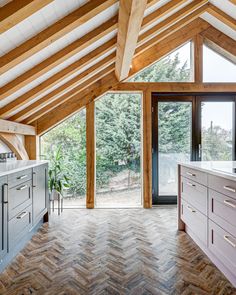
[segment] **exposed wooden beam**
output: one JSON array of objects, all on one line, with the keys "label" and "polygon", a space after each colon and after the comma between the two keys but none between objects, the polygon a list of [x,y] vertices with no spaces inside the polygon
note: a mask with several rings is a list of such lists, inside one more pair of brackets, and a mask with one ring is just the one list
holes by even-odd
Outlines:
[{"label": "exposed wooden beam", "polygon": [[[32,89],[26,93],[17,98],[0,109],[0,116],[5,119],[9,118],[9,114],[16,110],[23,105],[31,101],[47,90],[51,88],[56,85],[64,79],[75,73],[79,71],[84,67],[87,66],[103,55],[112,50],[115,49],[116,43],[116,38],[114,37],[94,50],[83,57],[57,73]],[[14,117],[16,118],[12,120],[18,119],[18,117]]]},{"label": "exposed wooden beam", "polygon": [[236,21],[235,19],[224,12],[217,7],[210,3],[209,2],[207,12],[209,13],[216,18],[221,22],[222,22],[233,29],[234,30],[236,30]]},{"label": "exposed wooden beam", "polygon": [[0,9],[0,34],[1,34],[8,30],[22,21],[31,15],[39,10],[53,1],[54,0],[13,0],[5,5],[1,8]]},{"label": "exposed wooden beam", "polygon": [[201,33],[204,39],[204,43],[217,52],[235,64],[236,64],[236,41],[219,31],[215,28],[211,26],[209,28]]},{"label": "exposed wooden beam", "polygon": [[86,105],[86,152],[87,176],[86,181],[87,179],[86,200],[86,208],[90,209],[94,208],[95,194],[96,173],[95,175],[96,168],[96,156],[95,149],[96,151],[95,142],[95,105],[94,101],[92,101]]},{"label": "exposed wooden beam", "polygon": [[100,26],[95,29],[74,42],[64,48],[48,58],[36,66],[2,87],[0,89],[0,100],[2,100],[13,93],[36,79],[64,61],[87,47],[114,30],[117,26],[117,17],[113,17],[113,18],[104,23]]},{"label": "exposed wooden beam", "polygon": [[143,93],[143,103],[142,107],[143,111],[143,162],[143,202],[144,208],[151,208],[152,206],[152,103],[151,92],[148,90]]},{"label": "exposed wooden beam", "polygon": [[235,6],[236,4],[236,0],[230,0],[230,2],[234,4]]},{"label": "exposed wooden beam", "polygon": [[182,28],[175,32],[175,31],[164,39],[156,43],[151,47],[147,49],[133,59],[132,66],[130,73],[130,77],[149,66],[177,48],[183,44],[191,40],[195,35],[200,33],[209,27],[210,25],[206,22],[200,19],[196,19]]},{"label": "exposed wooden beam", "polygon": [[[138,46],[141,42],[141,44],[136,50],[135,55],[141,54],[143,52],[154,45],[154,44],[159,43],[164,39],[175,32],[184,27],[190,23],[198,18],[201,14],[205,12],[207,5],[205,4],[182,19],[181,18],[178,22],[174,21],[174,24],[169,26],[164,30],[161,30],[161,33],[144,43],[142,43],[143,39],[142,41],[138,43]],[[164,24],[161,23],[157,25],[159,28],[159,31],[161,27],[165,28],[168,21],[168,19],[164,21]],[[211,26],[205,22],[205,27],[209,26],[207,27]],[[173,18],[169,17],[171,18],[170,23],[170,25],[173,21]],[[141,34],[140,39],[142,39],[142,35]],[[152,28],[151,31],[153,31]]]},{"label": "exposed wooden beam", "polygon": [[53,109],[52,109],[34,122],[37,126],[38,136],[44,133],[51,128],[67,118],[77,112],[84,107],[90,102],[95,99],[109,90],[111,90],[113,85],[117,85],[118,81],[115,75],[114,71],[87,87],[82,91],[73,97],[69,99],[66,103],[64,103]]},{"label": "exposed wooden beam", "polygon": [[28,156],[30,160],[35,160],[40,159],[39,151],[40,149],[39,136],[32,136],[26,135],[25,138],[25,148],[27,152]]},{"label": "exposed wooden beam", "polygon": [[[207,2],[208,4],[208,0],[199,0],[201,1],[196,1],[192,2],[176,12],[148,30],[139,36],[138,41],[138,45],[140,46],[144,43],[146,44],[143,46],[144,50],[147,43],[144,42],[146,42],[156,36],[157,41],[158,40],[159,34],[162,33],[161,36],[165,35],[162,30],[168,31],[165,30],[169,29],[168,32],[173,33],[173,30],[177,30],[179,29],[188,23],[197,18],[203,13],[205,12],[208,7]],[[169,2],[168,3],[168,4],[172,2],[173,1]]]},{"label": "exposed wooden beam", "polygon": [[19,138],[16,134],[8,133],[1,133],[0,131],[0,139],[9,147],[12,152],[14,152],[18,160],[28,160],[29,158],[24,146]]},{"label": "exposed wooden beam", "polygon": [[157,20],[160,19],[173,11],[180,6],[186,2],[186,0],[173,0],[168,2],[151,13],[144,18],[142,24],[141,28],[143,29],[150,25]]},{"label": "exposed wooden beam", "polygon": [[206,83],[184,82],[147,82],[149,83],[141,82],[122,82],[113,87],[113,91],[145,91],[149,89],[150,91],[155,92],[165,93],[166,92],[179,93],[183,92],[184,93],[193,93],[191,92],[206,93],[235,93],[236,95],[236,83]]},{"label": "exposed wooden beam", "polygon": [[79,93],[90,86],[91,85],[114,70],[114,64],[112,64],[92,77],[76,87],[70,91],[61,96],[55,100],[47,104],[43,107],[39,107],[41,108],[35,113],[23,120],[22,123],[27,124],[29,124],[34,121],[38,118],[49,112],[58,106],[73,98],[77,99]]},{"label": "exposed wooden beam", "polygon": [[[78,87],[81,91],[81,84],[85,82],[90,78],[94,79],[94,76],[109,66],[114,63],[115,59],[115,52],[114,52],[86,70],[77,76],[60,86],[54,90],[33,103],[19,112],[9,118],[9,120],[14,121],[23,121],[27,124],[31,122],[25,119],[30,116],[48,104],[51,103],[56,106],[55,103],[55,99],[60,96],[64,94],[64,97],[68,98],[77,92]],[[71,91],[72,94],[68,93]],[[59,99],[62,100],[62,98]]]},{"label": "exposed wooden beam", "polygon": [[[62,120],[66,118],[76,112],[81,108],[87,104],[91,99],[94,99],[103,94],[107,91],[117,86],[118,82],[113,73],[112,73],[94,83],[90,84],[90,85],[87,89],[80,92],[73,97],[72,97],[64,103],[55,108],[51,109],[51,111],[40,116],[38,118],[34,123],[37,123],[37,129],[40,134],[45,132],[49,129],[57,124]],[[168,37],[159,44],[156,44],[151,48],[142,54],[134,58],[133,68],[132,69],[131,74],[134,74],[138,72],[142,69],[152,64],[159,59],[167,54],[171,51],[180,46],[191,39],[197,34],[209,27],[209,24],[199,18],[185,27],[174,33]]]},{"label": "exposed wooden beam", "polygon": [[147,4],[147,0],[120,0],[119,12],[118,23],[117,48],[116,57],[115,72],[119,82],[127,77],[130,69],[130,67],[135,50],[137,43],[138,37],[143,19],[144,14]]},{"label": "exposed wooden beam", "polygon": [[193,58],[194,62],[193,66],[194,70],[194,81],[198,83],[204,82],[203,81],[203,37],[199,34],[198,34],[194,37],[193,42],[193,49],[194,47],[193,54]]},{"label": "exposed wooden beam", "polygon": [[36,133],[35,127],[27,125],[14,122],[6,120],[0,119],[0,132],[6,133],[10,133],[26,135],[35,135]]},{"label": "exposed wooden beam", "polygon": [[7,71],[39,51],[48,46],[68,33],[78,27],[82,25],[107,8],[118,1],[116,0],[94,0],[88,2],[81,7],[71,13],[58,21],[38,34],[12,50],[0,58],[0,75]]}]

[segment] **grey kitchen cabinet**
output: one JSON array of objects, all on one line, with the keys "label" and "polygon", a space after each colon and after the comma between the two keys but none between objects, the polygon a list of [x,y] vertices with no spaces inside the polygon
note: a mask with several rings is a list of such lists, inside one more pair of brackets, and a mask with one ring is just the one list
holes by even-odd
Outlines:
[{"label": "grey kitchen cabinet", "polygon": [[48,182],[48,163],[45,161],[17,161],[13,163],[8,164],[4,163],[0,163],[0,247],[0,271],[2,271],[10,261],[14,258],[30,239],[43,222],[48,222],[49,205]]},{"label": "grey kitchen cabinet", "polygon": [[42,166],[37,166],[33,168],[33,225],[37,224],[37,223],[47,211],[48,205],[48,176],[47,178],[48,172],[48,166],[46,165],[40,165]]},{"label": "grey kitchen cabinet", "polygon": [[0,253],[0,260],[1,262],[5,255],[6,256],[8,249],[8,242],[7,244],[8,235],[7,231],[8,227],[8,219],[7,215],[8,211],[8,192],[7,181],[7,177],[1,177],[0,180],[0,194],[1,198],[0,207],[0,234],[1,238]]}]

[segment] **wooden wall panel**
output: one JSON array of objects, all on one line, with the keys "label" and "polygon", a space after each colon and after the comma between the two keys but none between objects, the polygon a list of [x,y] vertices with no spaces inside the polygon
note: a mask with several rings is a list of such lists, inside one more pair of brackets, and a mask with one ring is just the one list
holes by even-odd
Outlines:
[{"label": "wooden wall panel", "polygon": [[95,103],[96,102],[92,101],[86,106],[86,147],[87,169],[87,190],[86,203],[86,207],[90,209],[94,208],[95,190],[95,163],[96,159],[95,144]]},{"label": "wooden wall panel", "polygon": [[151,95],[151,91],[148,90],[143,93],[143,204],[144,208],[151,208],[152,206],[152,116]]}]

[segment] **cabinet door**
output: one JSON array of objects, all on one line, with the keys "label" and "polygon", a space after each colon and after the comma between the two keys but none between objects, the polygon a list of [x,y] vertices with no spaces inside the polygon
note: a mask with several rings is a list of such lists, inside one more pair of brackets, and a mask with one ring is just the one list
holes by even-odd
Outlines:
[{"label": "cabinet door", "polygon": [[36,224],[43,216],[46,213],[48,205],[48,200],[47,179],[47,165],[41,165],[34,168],[33,169],[33,224]]},{"label": "cabinet door", "polygon": [[7,241],[8,237],[7,228],[7,220],[8,200],[8,194],[7,177],[4,177],[0,178],[0,224],[0,258],[2,261],[3,257],[7,254]]}]

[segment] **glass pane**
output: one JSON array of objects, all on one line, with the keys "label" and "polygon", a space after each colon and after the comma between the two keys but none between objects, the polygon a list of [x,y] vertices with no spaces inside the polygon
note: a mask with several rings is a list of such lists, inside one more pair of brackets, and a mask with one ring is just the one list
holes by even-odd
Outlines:
[{"label": "glass pane", "polygon": [[226,59],[222,56],[217,53],[206,46],[204,46],[203,49],[203,56],[204,60],[203,65],[203,81],[206,82],[236,82],[236,65]]},{"label": "glass pane", "polygon": [[137,74],[128,81],[131,82],[189,82],[193,81],[192,69],[191,68],[192,63],[191,58],[192,60],[191,51],[191,41],[168,55],[152,65]]},{"label": "glass pane", "polygon": [[191,102],[159,102],[158,105],[158,162],[159,169],[158,173],[159,189],[159,195],[166,195],[173,196],[177,195],[177,189],[178,185],[177,178],[177,162],[182,161],[191,160],[191,142],[192,110],[192,106]]},{"label": "glass pane", "polygon": [[96,206],[101,207],[118,207],[141,206],[141,115],[141,94],[116,94],[112,93],[104,96],[96,102],[96,200]]},{"label": "glass pane", "polygon": [[[53,168],[53,160],[58,149],[60,146],[61,152],[61,161],[60,159],[61,169],[60,178],[65,174],[69,179],[69,188],[64,187],[63,192],[64,204],[64,208],[85,207],[86,205],[86,110],[84,109],[78,113],[49,131],[40,138],[41,158],[46,159],[50,161],[49,168]],[[56,208],[57,204],[55,204]]]},{"label": "glass pane", "polygon": [[203,102],[201,105],[201,116],[202,136],[201,140],[202,144],[202,160],[205,161],[232,160],[232,149],[233,135],[232,131],[233,121],[233,102]]}]

